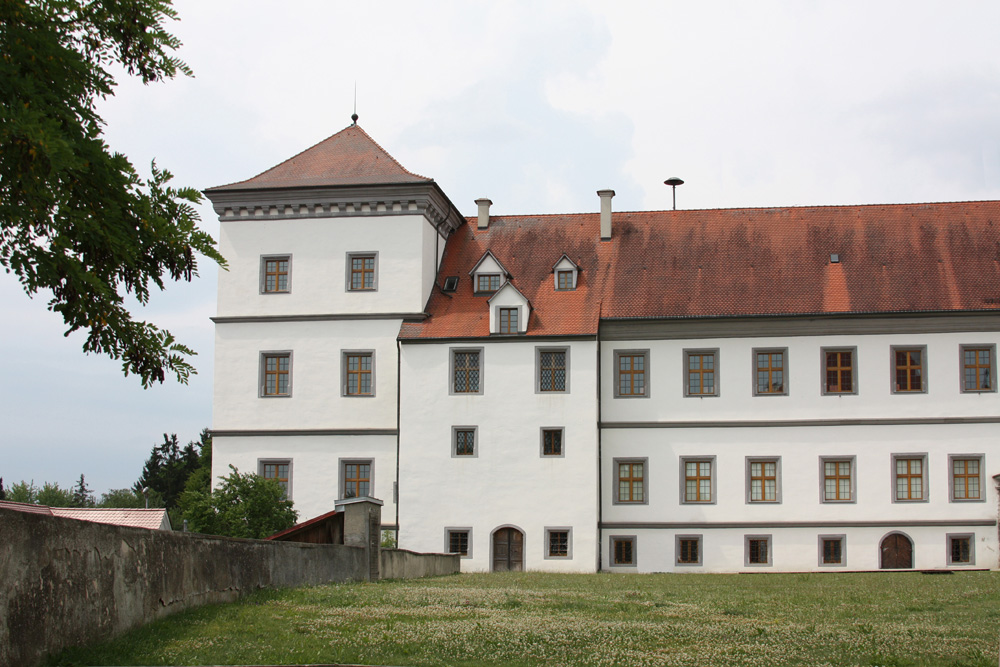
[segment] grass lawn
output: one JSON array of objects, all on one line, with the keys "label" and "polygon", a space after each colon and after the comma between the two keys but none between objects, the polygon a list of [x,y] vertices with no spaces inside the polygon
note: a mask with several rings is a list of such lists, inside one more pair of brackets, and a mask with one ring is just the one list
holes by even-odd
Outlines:
[{"label": "grass lawn", "polygon": [[176,615],[103,645],[67,651],[49,660],[50,665],[229,665],[331,663],[398,665],[970,665],[997,666],[1000,629],[1000,573],[967,572],[950,575],[924,575],[915,573],[811,574],[556,575],[535,573],[462,575],[420,580],[338,585],[279,591],[264,591],[235,604],[205,607]]}]

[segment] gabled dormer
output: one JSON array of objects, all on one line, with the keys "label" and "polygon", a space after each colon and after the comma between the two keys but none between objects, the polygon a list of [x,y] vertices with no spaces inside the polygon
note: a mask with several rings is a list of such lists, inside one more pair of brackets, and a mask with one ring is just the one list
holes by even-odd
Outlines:
[{"label": "gabled dormer", "polygon": [[506,282],[488,301],[490,312],[490,335],[509,334],[513,335],[527,333],[527,323],[530,313],[530,305],[528,299],[510,282]]},{"label": "gabled dormer", "polygon": [[488,250],[469,273],[472,277],[473,291],[478,294],[488,294],[497,292],[507,281],[510,275],[500,262]]},{"label": "gabled dormer", "polygon": [[576,289],[577,282],[579,271],[579,266],[574,262],[564,253],[559,260],[553,267],[554,290],[572,290]]}]

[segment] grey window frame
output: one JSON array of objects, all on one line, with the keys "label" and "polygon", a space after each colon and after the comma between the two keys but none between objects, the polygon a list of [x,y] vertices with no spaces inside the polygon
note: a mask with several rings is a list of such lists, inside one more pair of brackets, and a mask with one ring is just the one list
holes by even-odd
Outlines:
[{"label": "grey window frame", "polygon": [[[703,534],[675,534],[674,546],[675,564],[676,567],[703,567],[704,543]],[[681,552],[680,543],[682,539],[687,540],[694,539],[698,541],[698,558],[696,562],[680,562],[680,556]]]},{"label": "grey window frame", "polygon": [[[819,456],[819,495],[821,504],[857,504],[857,459],[856,455],[849,455],[847,456]],[[846,461],[850,463],[851,485],[851,498],[846,500],[842,499],[837,499],[827,500],[825,492],[825,463],[830,462],[844,462]]]},{"label": "grey window frame", "polygon": [[460,559],[469,559],[473,558],[473,528],[470,526],[446,526],[444,529],[444,544],[443,553],[447,554],[454,553],[450,551],[450,535],[454,532],[463,532],[467,533],[467,537],[468,551],[466,555],[459,555]]},{"label": "grey window frame", "polygon": [[[782,465],[781,456],[747,456],[745,459],[745,477],[746,493],[745,500],[746,504],[761,505],[778,505],[782,504]],[[763,463],[765,462],[773,462],[776,464],[775,479],[775,500],[771,501],[767,500],[753,500],[752,496],[751,475],[752,463]]]},{"label": "grey window frame", "polygon": [[[928,366],[927,345],[900,345],[890,345],[890,392],[894,395],[913,395],[926,394],[928,391]],[[903,390],[898,390],[896,386],[896,370],[895,357],[897,352],[920,351],[922,360],[921,371],[921,388],[918,390],[907,391]]]},{"label": "grey window frame", "polygon": [[[577,285],[577,269],[555,269],[555,284],[554,282],[555,291],[571,291],[576,289]],[[559,273],[569,273],[571,285],[572,286],[559,288]]]},{"label": "grey window frame", "polygon": [[[985,453],[954,453],[948,455],[948,467],[947,472],[948,484],[949,502],[956,503],[985,503],[987,492],[985,473]],[[979,463],[979,498],[956,498],[954,484],[954,466],[953,462],[957,459],[961,460],[970,459],[978,459]]]},{"label": "grey window frame", "polygon": [[[960,392],[964,394],[974,394],[995,393],[998,391],[997,372],[997,361],[996,356],[997,348],[995,344],[961,344],[959,347],[959,372]],[[966,389],[965,384],[965,370],[964,357],[966,349],[989,349],[990,353],[990,367],[992,386],[990,389]]]},{"label": "grey window frame", "polygon": [[[464,459],[473,459],[479,457],[479,447],[478,426],[468,425],[453,425],[451,428],[451,458]],[[471,455],[465,454],[458,454],[457,449],[458,445],[457,440],[457,433],[460,431],[473,431],[473,452]]]},{"label": "grey window frame", "polygon": [[[259,276],[259,294],[264,295],[279,295],[290,294],[292,290],[292,254],[288,253],[284,254],[274,254],[260,255]],[[266,291],[266,265],[268,261],[280,261],[287,260],[288,268],[286,273],[287,277],[287,290]]]},{"label": "grey window frame", "polygon": [[[846,534],[822,534],[817,537],[818,554],[817,559],[818,567],[825,568],[847,568],[847,538]],[[841,544],[841,563],[828,563],[824,562],[824,540],[839,540]]]},{"label": "grey window frame", "polygon": [[[682,360],[683,396],[691,398],[700,398],[719,397],[721,394],[721,357],[720,348],[699,348],[695,349],[684,349]],[[712,393],[706,393],[692,394],[689,390],[689,358],[693,355],[709,355],[713,355],[714,359],[713,363],[714,389]]]},{"label": "grey window frame", "polygon": [[[449,358],[449,370],[448,381],[449,395],[456,396],[478,396],[484,394],[485,380],[485,347],[450,347],[448,352]],[[455,382],[455,355],[458,353],[469,353],[472,352],[479,352],[479,383],[478,390],[465,392],[456,391]]]},{"label": "grey window frame", "polygon": [[265,465],[288,465],[287,486],[285,496],[286,499],[293,500],[293,459],[289,458],[280,458],[268,457],[266,458],[258,458],[257,463],[257,472],[260,477],[264,478],[264,469]]},{"label": "grey window frame", "polygon": [[[773,536],[770,534],[749,534],[744,536],[744,566],[749,568],[766,567],[773,567]],[[754,563],[750,562],[750,540],[766,540],[767,544],[767,561],[762,563]]]},{"label": "grey window frame", "polygon": [[[612,492],[612,505],[649,505],[649,461],[648,457],[616,457],[612,459],[612,477],[613,481]],[[643,484],[643,501],[619,500],[619,479],[618,475],[619,469],[619,465],[624,463],[631,464],[642,463],[644,467]]]},{"label": "grey window frame", "polygon": [[[858,382],[858,350],[857,346],[823,346],[821,350],[820,369],[821,395],[826,396],[847,396],[858,395],[859,391]],[[826,355],[829,353],[842,353],[850,351],[851,357],[852,390],[848,392],[832,392],[827,390],[827,384],[826,379],[827,375]]]},{"label": "grey window frame", "polygon": [[[379,251],[351,251],[346,253],[345,272],[345,292],[352,293],[368,293],[377,292],[379,288]],[[369,257],[374,257],[373,280],[373,284],[371,288],[367,289],[362,287],[357,289],[352,288],[352,260],[356,258],[366,258]]]},{"label": "grey window frame", "polygon": [[[651,382],[650,349],[627,349],[617,350],[613,350],[613,371],[612,375],[614,385],[613,398],[631,399],[635,398],[638,399],[649,398],[651,394]],[[622,356],[644,356],[644,391],[640,394],[620,394],[619,359]]]},{"label": "grey window frame", "polygon": [[[369,494],[367,497],[376,498],[374,487],[375,481],[375,458],[354,457],[338,458],[338,486],[339,490],[338,494],[340,499],[345,499],[346,485],[346,465],[353,464],[369,464]],[[358,498],[364,496],[354,496]]]},{"label": "grey window frame", "polygon": [[[751,353],[751,368],[752,390],[753,396],[768,397],[789,396],[789,351],[787,347],[762,347],[760,348],[752,348]],[[758,353],[765,354],[782,353],[784,361],[783,372],[784,377],[783,388],[782,392],[776,392],[762,393],[758,391],[757,376],[757,368],[756,357]]]},{"label": "grey window frame", "polygon": [[[976,565],[976,551],[975,546],[976,544],[975,533],[949,533],[945,535],[946,557],[946,562],[948,566],[961,567],[972,567]],[[956,562],[952,560],[952,547],[951,543],[952,539],[969,539],[969,562]]]},{"label": "grey window frame", "polygon": [[[680,496],[679,500],[681,505],[713,505],[717,504],[717,483],[718,479],[717,458],[715,455],[706,456],[698,455],[683,455],[679,457],[680,464],[679,467],[679,482]],[[686,495],[686,465],[688,462],[695,463],[702,463],[706,462],[710,463],[711,500],[706,501],[701,501],[687,500]]]},{"label": "grey window frame", "polygon": [[[929,502],[929,495],[928,452],[921,453],[894,453],[890,454],[891,500],[894,503],[908,504]],[[922,462],[922,481],[923,497],[920,499],[901,499],[897,498],[896,485],[897,472],[896,471],[896,461],[899,459],[920,459]]]},{"label": "grey window frame", "polygon": [[[273,399],[278,399],[291,398],[293,394],[293,379],[294,375],[293,370],[293,350],[267,350],[259,352],[258,398]],[[265,394],[266,382],[266,359],[269,357],[280,357],[283,356],[288,356],[288,383],[287,392],[283,394]]]},{"label": "grey window frame", "polygon": [[[553,394],[570,394],[570,348],[565,346],[535,346],[535,381],[534,386],[536,394],[552,395]],[[563,390],[543,390],[541,387],[541,361],[543,353],[552,353],[555,352],[564,352],[565,377]]]},{"label": "grey window frame", "polygon": [[[544,426],[539,428],[539,454],[541,458],[549,459],[560,458],[565,458],[566,450],[566,444],[565,427],[557,426]],[[560,446],[560,454],[546,454],[544,450],[545,431],[557,431],[561,433]]]},{"label": "grey window frame", "polygon": [[[544,529],[543,560],[557,560],[562,561],[573,560],[573,531],[572,527],[566,526],[546,526]],[[554,532],[567,532],[567,556],[550,555],[550,534]]]},{"label": "grey window frame", "polygon": [[[609,554],[608,565],[612,568],[637,568],[638,560],[637,544],[638,540],[636,535],[609,535]],[[615,545],[616,541],[629,541],[632,545],[632,563],[615,563]]]},{"label": "grey window frame", "polygon": [[[524,309],[521,305],[505,305],[497,304],[493,307],[496,309],[495,315],[496,329],[492,335],[503,336],[512,336],[522,334],[522,326],[521,326]],[[514,331],[505,332],[501,332],[501,312],[504,310],[511,310],[516,311],[517,325]],[[524,329],[526,332],[526,325]]]},{"label": "grey window frame", "polygon": [[[373,349],[360,349],[356,350],[341,350],[341,396],[348,398],[374,398],[376,395],[376,351]],[[370,372],[371,390],[370,394],[349,394],[347,390],[348,388],[348,369],[347,358],[352,355],[369,355],[371,358],[371,368]]]}]

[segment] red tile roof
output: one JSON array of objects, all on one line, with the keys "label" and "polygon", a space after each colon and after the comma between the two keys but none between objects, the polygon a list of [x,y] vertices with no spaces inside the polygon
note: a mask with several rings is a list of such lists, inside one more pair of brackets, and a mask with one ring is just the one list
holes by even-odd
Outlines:
[{"label": "red tile roof", "polygon": [[360,185],[431,182],[431,179],[409,172],[365,132],[360,126],[352,125],[272,168],[252,178],[237,183],[209,188],[206,192],[214,192],[268,188]]},{"label": "red tile roof", "polygon": [[[430,317],[422,322],[404,324],[399,335],[402,339],[488,337],[489,318],[486,297],[474,296],[468,272],[488,249],[510,271],[513,283],[532,304],[527,336],[595,334],[601,318],[690,318],[851,313],[902,313],[1000,310],[1000,201],[925,204],[627,212],[613,214],[612,240],[600,242],[600,214],[492,216],[487,230],[479,230],[473,217],[448,240],[438,280],[459,275],[459,288],[453,295],[434,290],[427,306]],[[564,253],[580,266],[578,286],[575,291],[555,291],[551,267]]]},{"label": "red tile roof", "polygon": [[8,509],[30,513],[35,513],[113,525],[170,530],[169,518],[165,509],[159,508],[65,508],[8,501],[0,501],[0,509]]}]

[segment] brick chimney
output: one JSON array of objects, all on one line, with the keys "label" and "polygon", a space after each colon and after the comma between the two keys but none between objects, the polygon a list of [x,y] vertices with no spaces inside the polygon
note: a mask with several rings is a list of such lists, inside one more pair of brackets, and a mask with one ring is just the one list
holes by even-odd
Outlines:
[{"label": "brick chimney", "polygon": [[600,236],[601,240],[610,240],[612,233],[612,211],[611,200],[615,195],[615,191],[610,189],[597,191],[601,201],[600,220]]},{"label": "brick chimney", "polygon": [[481,198],[474,201],[478,206],[478,223],[477,228],[481,230],[487,229],[489,224],[489,209],[493,202],[487,198]]}]

